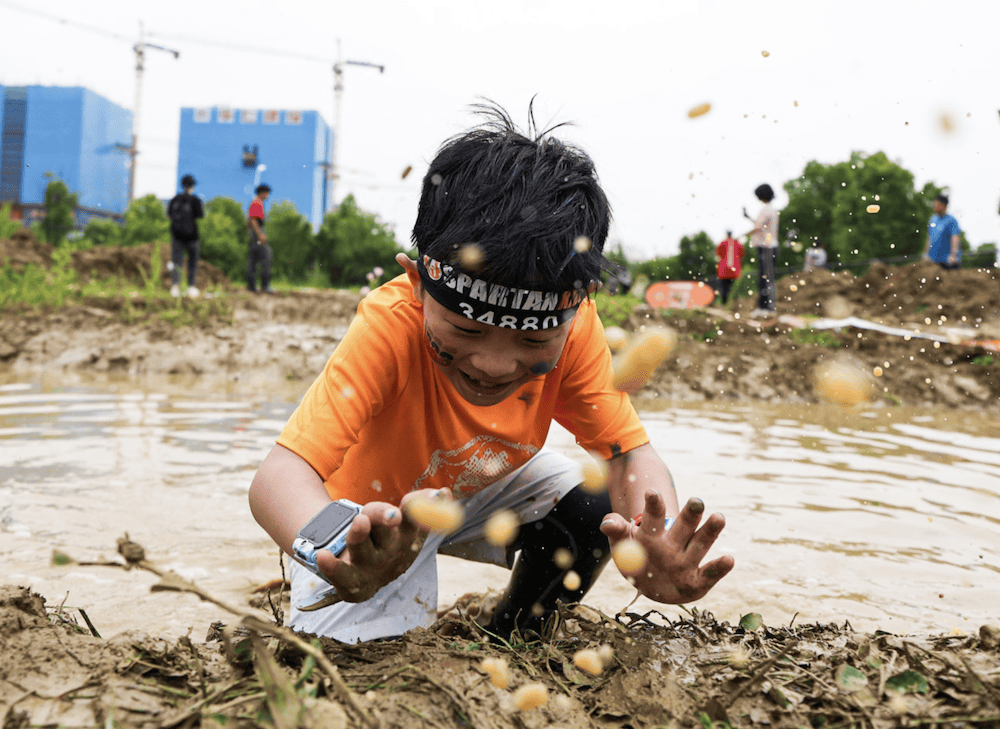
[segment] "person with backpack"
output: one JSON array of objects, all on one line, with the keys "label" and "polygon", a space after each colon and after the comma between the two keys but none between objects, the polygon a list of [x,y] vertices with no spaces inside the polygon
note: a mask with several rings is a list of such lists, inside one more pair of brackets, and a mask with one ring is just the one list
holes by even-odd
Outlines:
[{"label": "person with backpack", "polygon": [[195,285],[200,251],[200,242],[196,219],[205,217],[201,200],[192,193],[196,182],[194,177],[189,174],[182,177],[181,184],[184,191],[172,198],[168,206],[168,215],[170,222],[172,242],[171,249],[171,270],[172,284],[170,292],[172,297],[180,297],[180,278],[186,253],[188,259],[187,280],[187,295],[194,299],[201,293]]}]

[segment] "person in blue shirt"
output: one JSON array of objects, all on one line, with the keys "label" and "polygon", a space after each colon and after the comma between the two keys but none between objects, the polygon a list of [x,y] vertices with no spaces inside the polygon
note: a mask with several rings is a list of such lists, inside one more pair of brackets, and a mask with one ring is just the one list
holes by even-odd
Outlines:
[{"label": "person in blue shirt", "polygon": [[961,229],[955,217],[947,213],[949,198],[944,194],[939,194],[934,198],[933,205],[934,212],[929,222],[927,248],[923,257],[937,263],[946,270],[957,269],[961,267],[961,250],[960,241]]}]

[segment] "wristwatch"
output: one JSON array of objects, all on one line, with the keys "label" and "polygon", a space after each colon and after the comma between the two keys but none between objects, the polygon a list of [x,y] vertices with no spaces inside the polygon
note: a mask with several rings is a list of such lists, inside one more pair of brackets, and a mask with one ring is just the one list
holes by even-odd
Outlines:
[{"label": "wristwatch", "polygon": [[361,505],[345,499],[330,502],[313,517],[298,533],[293,543],[293,556],[312,572],[326,581],[326,578],[317,566],[316,558],[319,550],[326,550],[338,557],[346,547],[346,538],[352,522],[362,509]]}]

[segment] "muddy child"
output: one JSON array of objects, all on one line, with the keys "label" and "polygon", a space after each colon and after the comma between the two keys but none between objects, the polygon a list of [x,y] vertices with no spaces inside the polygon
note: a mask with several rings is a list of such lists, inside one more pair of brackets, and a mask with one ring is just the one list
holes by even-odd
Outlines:
[{"label": "muddy child", "polygon": [[[417,257],[397,256],[404,273],[366,296],[346,334],[284,428],[253,480],[249,499],[253,515],[291,559],[292,607],[289,623],[294,629],[354,642],[392,636],[435,621],[437,605],[437,553],[511,567],[511,578],[486,629],[500,635],[539,629],[558,603],[580,601],[607,563],[612,549],[627,539],[640,543],[648,559],[627,575],[648,598],[665,603],[688,603],[704,595],[733,568],[733,557],[705,558],[725,525],[721,514],[705,517],[703,501],[691,499],[681,511],[669,470],[654,450],[628,396],[612,387],[611,358],[591,294],[608,264],[602,253],[610,221],[610,206],[588,155],[531,125],[522,134],[502,109],[486,106],[482,125],[447,141],[434,157],[424,179],[413,236]],[[607,463],[606,492],[583,488],[580,465],[543,447],[552,420],[564,425],[588,451]],[[432,531],[412,518],[410,506],[431,493],[460,503],[465,520],[451,532]],[[347,527],[343,552],[324,548],[305,553],[335,502],[361,505]],[[506,546],[486,538],[486,520],[500,512],[516,515],[517,536]],[[302,610],[329,599],[334,590],[340,601],[317,610]]]}]

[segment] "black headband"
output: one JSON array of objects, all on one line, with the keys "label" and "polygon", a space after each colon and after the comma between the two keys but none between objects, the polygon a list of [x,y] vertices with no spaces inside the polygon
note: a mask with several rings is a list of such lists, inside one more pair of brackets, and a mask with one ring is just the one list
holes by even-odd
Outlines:
[{"label": "black headband", "polygon": [[499,327],[522,330],[541,330],[554,328],[573,318],[578,307],[587,296],[586,289],[582,288],[565,291],[547,291],[510,287],[489,282],[423,254],[416,260],[423,287],[437,302],[446,308],[471,320]]}]

